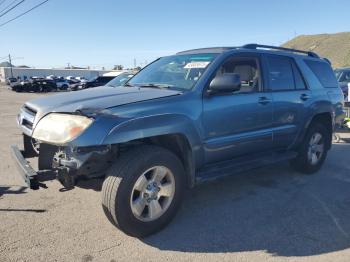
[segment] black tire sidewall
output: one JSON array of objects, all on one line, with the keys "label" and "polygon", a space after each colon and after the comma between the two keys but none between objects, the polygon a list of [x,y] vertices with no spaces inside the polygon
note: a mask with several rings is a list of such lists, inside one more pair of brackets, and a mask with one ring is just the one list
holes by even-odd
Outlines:
[{"label": "black tire sidewall", "polygon": [[[300,148],[298,157],[292,162],[293,166],[299,171],[307,174],[311,174],[317,172],[322,166],[326,158],[328,149],[327,148],[328,131],[327,130],[324,125],[317,123],[313,123],[310,127]],[[317,164],[313,165],[310,162],[308,158],[308,153],[310,140],[311,138],[315,133],[320,133],[322,136],[323,141],[324,145],[324,150],[320,159]]]},{"label": "black tire sidewall", "polygon": [[[163,149],[144,156],[138,162],[133,164],[133,168],[129,169],[129,174],[123,178],[118,188],[116,195],[115,205],[116,215],[119,227],[125,232],[133,236],[142,237],[153,233],[163,228],[175,215],[184,195],[185,185],[184,170],[181,161],[171,152]],[[171,204],[162,216],[155,220],[150,222],[144,222],[139,220],[133,215],[130,204],[130,200],[133,187],[140,175],[150,168],[156,166],[165,166],[173,173],[175,181],[175,193]]]}]

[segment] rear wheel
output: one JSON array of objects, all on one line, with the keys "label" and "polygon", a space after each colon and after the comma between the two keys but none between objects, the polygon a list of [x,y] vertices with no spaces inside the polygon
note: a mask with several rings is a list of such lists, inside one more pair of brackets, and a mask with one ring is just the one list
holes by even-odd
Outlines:
[{"label": "rear wheel", "polygon": [[319,123],[313,123],[308,130],[303,142],[300,147],[297,158],[296,158],[291,161],[291,165],[298,171],[300,172],[309,174],[317,172],[321,167],[324,162],[327,155],[328,148],[327,147],[329,136],[329,132],[323,124]]},{"label": "rear wheel", "polygon": [[108,172],[108,175],[103,184],[102,191],[102,204],[105,214],[112,223],[128,235],[139,237],[143,237],[154,233],[160,230],[171,221],[180,205],[184,193],[185,185],[184,170],[181,162],[176,155],[166,149],[156,146],[143,146],[129,151],[120,157],[113,165]]}]

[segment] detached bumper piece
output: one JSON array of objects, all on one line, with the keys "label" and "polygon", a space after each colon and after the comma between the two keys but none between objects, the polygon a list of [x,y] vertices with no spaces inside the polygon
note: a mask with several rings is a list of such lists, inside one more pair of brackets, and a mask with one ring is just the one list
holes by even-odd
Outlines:
[{"label": "detached bumper piece", "polygon": [[75,183],[75,179],[69,171],[65,168],[61,168],[56,170],[52,170],[42,171],[37,172],[33,169],[25,158],[25,153],[18,149],[17,145],[12,145],[11,148],[12,156],[19,172],[19,173],[29,188],[33,190],[37,190],[41,187],[46,189],[48,187],[42,182],[51,180],[58,179],[65,188],[68,189],[74,188]]},{"label": "detached bumper piece", "polygon": [[26,160],[23,155],[23,152],[19,150],[17,146],[12,144],[11,148],[12,156],[14,160],[19,173],[22,177],[30,189],[37,190],[40,188],[40,183],[37,178],[38,174],[30,165]]}]

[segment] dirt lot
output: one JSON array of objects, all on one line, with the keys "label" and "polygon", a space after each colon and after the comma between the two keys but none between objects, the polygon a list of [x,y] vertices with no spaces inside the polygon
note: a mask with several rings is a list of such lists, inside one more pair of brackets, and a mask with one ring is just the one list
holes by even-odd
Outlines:
[{"label": "dirt lot", "polygon": [[197,187],[189,193],[184,204],[176,218],[165,230],[151,237],[141,240],[126,236],[111,225],[105,217],[100,204],[100,181],[80,183],[76,189],[59,193],[60,185],[55,181],[47,183],[48,188],[37,191],[29,191],[18,176],[10,155],[9,146],[13,143],[22,145],[20,131],[15,124],[15,116],[24,101],[39,96],[35,94],[16,94],[0,86],[0,117],[2,127],[0,137],[0,261],[169,261],[350,261],[350,144],[335,144],[322,170],[316,175],[306,176],[293,172],[286,163],[249,172]]}]

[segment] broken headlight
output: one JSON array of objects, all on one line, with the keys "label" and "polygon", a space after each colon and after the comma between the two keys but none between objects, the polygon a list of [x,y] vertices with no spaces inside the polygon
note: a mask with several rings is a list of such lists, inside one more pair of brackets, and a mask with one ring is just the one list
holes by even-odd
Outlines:
[{"label": "broken headlight", "polygon": [[62,144],[68,142],[72,140],[78,136],[86,129],[90,126],[93,120],[87,117],[79,115],[64,114],[56,113],[51,113],[41,119],[35,128],[33,134],[33,138],[41,141],[53,143]]}]

